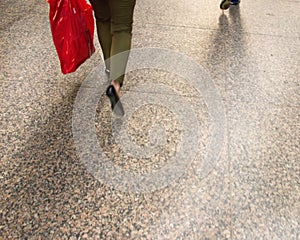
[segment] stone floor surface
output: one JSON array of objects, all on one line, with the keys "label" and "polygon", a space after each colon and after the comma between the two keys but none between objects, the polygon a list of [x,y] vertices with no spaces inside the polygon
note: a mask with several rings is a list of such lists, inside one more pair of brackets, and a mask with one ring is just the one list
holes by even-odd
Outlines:
[{"label": "stone floor surface", "polygon": [[96,52],[74,73],[65,75],[61,73],[59,63],[52,39],[49,22],[49,7],[47,1],[33,0],[19,1],[1,0],[0,5],[0,125],[0,239],[235,239],[300,239],[300,2],[295,0],[271,1],[246,1],[225,11],[220,11],[218,0],[143,0],[137,1],[134,18],[132,52],[122,94],[126,115],[121,119],[111,113],[109,102],[104,93],[108,83],[104,75],[101,51],[95,35]]}]

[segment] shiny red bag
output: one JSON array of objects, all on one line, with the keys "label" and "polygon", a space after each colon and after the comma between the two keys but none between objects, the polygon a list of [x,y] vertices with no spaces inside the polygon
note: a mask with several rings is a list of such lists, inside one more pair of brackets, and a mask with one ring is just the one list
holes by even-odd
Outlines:
[{"label": "shiny red bag", "polygon": [[49,14],[51,31],[54,43],[60,62],[62,73],[66,74],[73,72],[92,55],[95,51],[93,40],[94,34],[94,24],[93,11],[91,5],[86,2],[86,0],[47,0],[50,6],[50,12]]}]

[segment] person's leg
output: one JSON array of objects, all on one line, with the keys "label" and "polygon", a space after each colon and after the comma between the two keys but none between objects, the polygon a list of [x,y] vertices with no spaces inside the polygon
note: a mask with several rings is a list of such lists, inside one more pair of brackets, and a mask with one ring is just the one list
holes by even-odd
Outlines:
[{"label": "person's leg", "polygon": [[[111,48],[110,77],[114,84],[116,88],[117,92],[119,92],[119,87],[123,85],[124,75],[131,46],[132,32],[133,16],[135,4],[136,0],[109,0],[109,5],[111,13],[111,25],[112,41]],[[120,53],[121,54],[114,58],[113,56]]]},{"label": "person's leg", "polygon": [[[98,39],[101,46],[102,52],[103,52],[104,60],[106,60],[110,58],[111,46],[112,42],[111,27],[111,18],[109,4],[108,0],[90,0],[91,3],[94,11],[96,21],[97,33]],[[106,61],[105,63],[108,70],[110,69],[109,62],[110,61]]]}]

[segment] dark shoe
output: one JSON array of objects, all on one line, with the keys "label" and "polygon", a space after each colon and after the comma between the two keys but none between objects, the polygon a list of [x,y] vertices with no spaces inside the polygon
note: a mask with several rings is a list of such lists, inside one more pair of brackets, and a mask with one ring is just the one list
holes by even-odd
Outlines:
[{"label": "dark shoe", "polygon": [[231,1],[229,0],[223,0],[220,4],[220,8],[223,10],[227,10],[230,6],[231,5]]},{"label": "dark shoe", "polygon": [[121,102],[113,85],[109,85],[106,91],[106,94],[109,99],[110,99],[112,111],[117,115],[122,116],[124,116],[124,110]]}]

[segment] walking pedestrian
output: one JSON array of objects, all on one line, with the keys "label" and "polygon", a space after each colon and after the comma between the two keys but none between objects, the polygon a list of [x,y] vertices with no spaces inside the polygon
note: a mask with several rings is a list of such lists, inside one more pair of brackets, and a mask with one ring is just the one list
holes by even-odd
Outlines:
[{"label": "walking pedestrian", "polygon": [[[91,4],[93,8],[96,21],[98,39],[100,43],[104,58],[106,67],[105,71],[108,75],[111,82],[106,91],[106,94],[110,100],[112,110],[118,115],[124,115],[124,110],[120,100],[120,90],[123,84],[124,76],[129,55],[129,51],[131,47],[132,33],[133,16],[136,0],[90,0]],[[114,55],[121,53],[120,57],[114,58]]]}]

